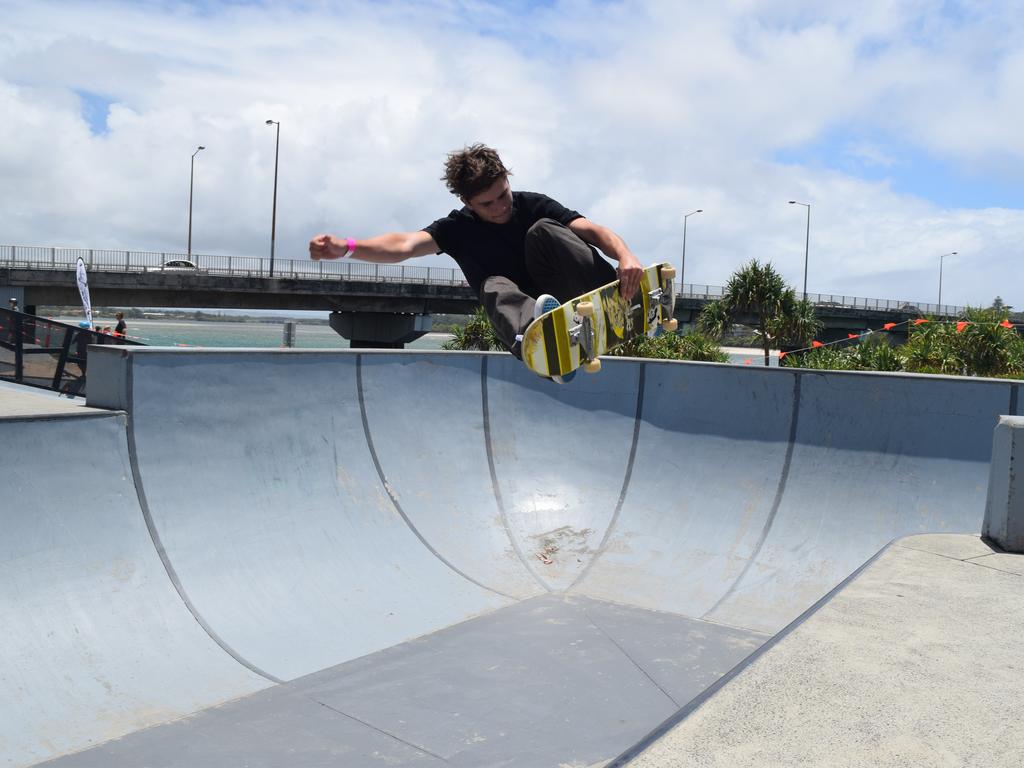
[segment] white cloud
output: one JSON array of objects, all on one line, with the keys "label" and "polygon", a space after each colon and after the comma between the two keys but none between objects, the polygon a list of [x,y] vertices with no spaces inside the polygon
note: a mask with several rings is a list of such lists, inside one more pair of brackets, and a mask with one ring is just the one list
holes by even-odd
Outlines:
[{"label": "white cloud", "polygon": [[[1024,307],[1018,244],[1024,240],[1024,211],[1012,207],[954,209],[897,191],[893,183],[844,175],[843,164],[780,164],[775,153],[839,134],[838,149],[877,169],[894,162],[888,136],[957,167],[998,178],[1024,166],[1020,93],[1024,84],[1024,30],[1015,3],[868,2],[832,10],[813,2],[744,0],[722,4],[569,0],[519,13],[507,4],[481,2],[283,3],[200,7],[166,3],[0,2],[6,29],[0,33],[0,242],[183,251],[187,224],[189,156],[200,143],[209,148],[196,158],[195,251],[243,255],[267,255],[275,136],[265,119],[282,121],[277,256],[304,258],[307,239],[321,229],[354,236],[421,227],[457,205],[439,179],[445,152],[477,140],[495,145],[515,171],[514,187],[544,191],[621,233],[643,261],[680,258],[683,213],[704,207],[688,228],[686,280],[721,284],[736,266],[753,257],[772,260],[796,286],[802,282],[805,210],[785,203],[794,198],[812,203],[809,289],[933,301],[940,253],[961,252],[945,265],[944,299],[955,303],[988,302],[996,295]],[[91,135],[75,90],[98,93],[113,100],[104,136]],[[451,264],[445,257],[429,257],[421,263]]]}]

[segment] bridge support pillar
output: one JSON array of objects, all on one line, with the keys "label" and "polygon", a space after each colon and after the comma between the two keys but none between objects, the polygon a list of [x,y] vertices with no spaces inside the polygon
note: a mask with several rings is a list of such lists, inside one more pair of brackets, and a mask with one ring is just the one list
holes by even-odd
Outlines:
[{"label": "bridge support pillar", "polygon": [[343,337],[349,340],[352,348],[370,348],[401,349],[406,344],[418,339],[432,328],[432,316],[423,314],[405,314],[374,312],[332,312],[329,321],[331,328]]},{"label": "bridge support pillar", "polygon": [[1010,416],[1001,416],[994,433],[987,501],[982,532],[983,536],[994,542],[1007,552],[1024,553],[1024,455],[1024,417]]}]

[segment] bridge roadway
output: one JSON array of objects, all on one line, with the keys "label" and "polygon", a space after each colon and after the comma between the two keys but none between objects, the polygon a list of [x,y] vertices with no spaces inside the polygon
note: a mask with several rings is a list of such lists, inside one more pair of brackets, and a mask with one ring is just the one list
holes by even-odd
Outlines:
[{"label": "bridge roadway", "polygon": [[[335,270],[323,276],[315,274],[314,262],[302,262],[302,268],[289,270],[287,261],[277,277],[261,276],[236,267],[229,271],[165,272],[136,269],[129,271],[107,265],[89,273],[90,292],[94,306],[172,307],[333,311],[351,316],[405,317],[412,331],[412,316],[427,316],[438,313],[470,314],[480,302],[457,270],[433,268],[406,268],[389,266],[382,270],[374,265],[329,265]],[[824,326],[821,340],[845,339],[848,333],[880,328],[885,322],[901,322],[941,308],[937,306],[814,293],[810,297]],[[25,266],[5,267],[0,260],[0,287],[17,287],[22,306],[29,311],[39,305],[74,305],[79,299],[73,271]],[[675,314],[681,323],[694,323],[704,305],[721,295],[721,287],[689,285],[677,298]],[[379,339],[373,335],[375,326],[361,326],[368,342],[389,340],[388,329]],[[943,305],[942,311],[955,317],[963,308]],[[738,317],[738,321],[753,325],[754,317]]]},{"label": "bridge roadway", "polygon": [[602,372],[561,387],[532,375],[508,354],[210,350],[92,347],[88,409],[29,393],[0,405],[0,441],[6,445],[0,545],[0,755],[5,766],[253,766],[593,766],[615,758],[696,697],[896,537],[932,531],[979,533],[984,508],[993,429],[1000,414],[1021,413],[1020,382],[905,375],[829,372],[658,361],[608,360]]}]

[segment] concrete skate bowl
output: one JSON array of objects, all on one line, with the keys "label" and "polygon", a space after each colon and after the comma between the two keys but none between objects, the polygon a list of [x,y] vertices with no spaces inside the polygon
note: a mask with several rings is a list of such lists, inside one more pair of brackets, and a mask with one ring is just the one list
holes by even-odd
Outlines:
[{"label": "concrete skate bowl", "polygon": [[3,669],[0,675],[0,751],[5,765],[114,766],[596,766],[617,757],[691,702],[896,537],[923,532],[979,532],[983,512],[992,430],[1000,414],[1019,413],[1019,383],[608,359],[602,372],[561,386],[539,379],[508,355],[398,352],[274,352],[97,348],[90,363],[90,404],[115,409],[65,417],[0,419],[6,461],[0,551]]}]

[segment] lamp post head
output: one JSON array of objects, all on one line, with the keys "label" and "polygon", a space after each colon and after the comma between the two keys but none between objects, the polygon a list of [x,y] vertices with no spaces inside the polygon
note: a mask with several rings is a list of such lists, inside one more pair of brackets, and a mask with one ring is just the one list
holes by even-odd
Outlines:
[{"label": "lamp post head", "polygon": [[197,151],[200,151],[205,149],[205,146],[198,146]]},{"label": "lamp post head", "polygon": [[278,124],[280,123],[271,119],[267,119],[265,122],[267,125]]}]

